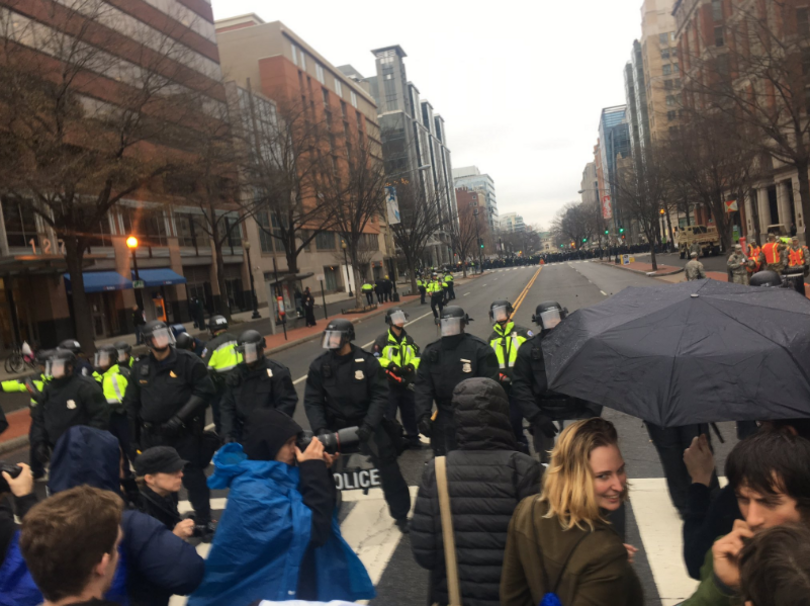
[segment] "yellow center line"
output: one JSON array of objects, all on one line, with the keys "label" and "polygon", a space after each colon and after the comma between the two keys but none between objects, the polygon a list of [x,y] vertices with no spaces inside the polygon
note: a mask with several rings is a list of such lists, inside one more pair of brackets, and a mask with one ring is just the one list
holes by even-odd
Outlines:
[{"label": "yellow center line", "polygon": [[531,288],[542,270],[542,266],[539,266],[532,278],[528,283],[521,293],[513,306],[513,312],[512,317],[516,314],[519,308],[527,296]]}]

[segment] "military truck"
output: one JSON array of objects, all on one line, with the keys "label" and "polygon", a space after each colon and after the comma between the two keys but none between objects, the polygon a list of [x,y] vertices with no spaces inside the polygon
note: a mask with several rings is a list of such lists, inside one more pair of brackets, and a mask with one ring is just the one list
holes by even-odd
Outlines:
[{"label": "military truck", "polygon": [[678,232],[678,247],[681,259],[688,258],[692,249],[693,243],[697,243],[700,248],[700,252],[701,256],[715,256],[720,254],[720,240],[718,232],[714,226],[696,225],[692,225],[681,228]]}]

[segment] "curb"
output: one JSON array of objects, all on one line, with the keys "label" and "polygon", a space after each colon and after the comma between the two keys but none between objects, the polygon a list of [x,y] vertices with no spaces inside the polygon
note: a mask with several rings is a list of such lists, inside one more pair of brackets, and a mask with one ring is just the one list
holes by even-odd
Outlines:
[{"label": "curb", "polygon": [[658,274],[657,271],[645,272],[647,271],[638,270],[613,263],[609,262],[599,262],[604,265],[617,268],[625,271],[629,271],[640,275],[644,275],[650,277],[663,277],[672,275],[676,275],[685,271],[685,268],[680,268],[676,271],[663,274]]},{"label": "curb", "polygon": [[28,435],[23,435],[0,443],[0,455],[17,450],[24,447],[28,445],[29,441]]}]

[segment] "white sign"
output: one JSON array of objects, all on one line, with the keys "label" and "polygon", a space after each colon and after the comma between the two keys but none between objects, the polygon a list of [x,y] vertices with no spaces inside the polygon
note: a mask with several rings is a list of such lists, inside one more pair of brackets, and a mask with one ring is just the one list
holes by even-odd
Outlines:
[{"label": "white sign", "polygon": [[623,255],[622,258],[622,265],[629,265],[630,263],[630,256],[628,255]]},{"label": "white sign", "polygon": [[353,471],[348,471],[341,473],[333,473],[335,484],[337,489],[342,491],[351,490],[359,490],[377,487],[381,487],[381,482],[378,469],[360,469]]},{"label": "white sign", "polygon": [[323,282],[325,281],[325,277],[324,274],[320,274],[316,276],[316,278],[319,282]]},{"label": "white sign", "polygon": [[612,209],[611,196],[607,195],[602,198],[602,213],[603,219],[608,220],[612,219],[613,215]]},{"label": "white sign", "polygon": [[401,223],[401,218],[395,186],[385,186],[386,194],[386,205],[388,221],[389,225],[396,225]]}]

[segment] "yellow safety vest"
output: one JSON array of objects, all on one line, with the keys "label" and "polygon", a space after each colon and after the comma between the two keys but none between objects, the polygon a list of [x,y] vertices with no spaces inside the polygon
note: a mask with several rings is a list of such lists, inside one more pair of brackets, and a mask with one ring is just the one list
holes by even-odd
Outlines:
[{"label": "yellow safety vest", "polygon": [[428,283],[427,288],[427,293],[438,293],[442,292],[443,288],[443,283],[437,279]]},{"label": "yellow safety vest", "polygon": [[509,321],[504,327],[496,323],[493,328],[493,332],[490,338],[490,345],[495,352],[499,364],[499,368],[503,370],[513,368],[516,362],[518,351],[521,345],[528,340],[527,336],[520,333],[524,331],[516,331],[514,322]]},{"label": "yellow safety vest", "polygon": [[409,364],[413,365],[414,369],[418,368],[420,361],[420,350],[407,333],[399,342],[390,328],[387,335],[387,340],[384,346],[380,351],[378,359],[380,366],[384,369],[393,363],[403,368]]},{"label": "yellow safety vest", "polygon": [[119,365],[115,364],[108,369],[102,376],[102,388],[104,396],[108,404],[114,405],[118,405],[122,404],[128,383],[127,379],[120,371]]}]

